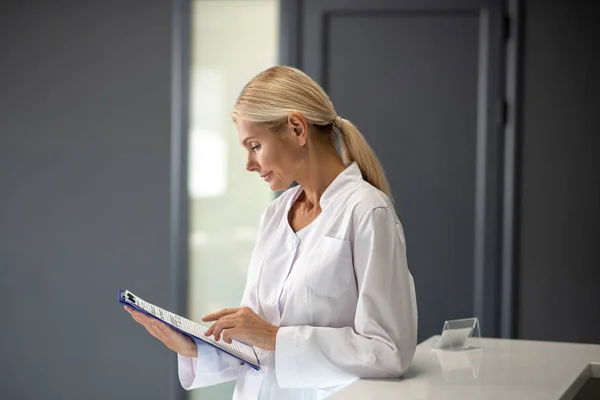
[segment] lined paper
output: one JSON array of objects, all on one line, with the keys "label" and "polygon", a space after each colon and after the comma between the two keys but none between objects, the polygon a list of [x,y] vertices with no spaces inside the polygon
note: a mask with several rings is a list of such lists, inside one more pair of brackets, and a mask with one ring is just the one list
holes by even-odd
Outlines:
[{"label": "lined paper", "polygon": [[[130,292],[125,289],[123,298],[127,303],[131,303],[139,307],[160,320],[173,326],[188,334],[193,336],[205,342],[210,343],[221,349],[226,351],[251,364],[258,366],[259,362],[254,352],[253,347],[235,340],[230,344],[225,342],[222,338],[217,342],[213,336],[203,336],[208,328],[188,319],[175,314],[161,308],[145,301],[139,297]],[[128,294],[136,298],[134,303],[128,298]]]}]

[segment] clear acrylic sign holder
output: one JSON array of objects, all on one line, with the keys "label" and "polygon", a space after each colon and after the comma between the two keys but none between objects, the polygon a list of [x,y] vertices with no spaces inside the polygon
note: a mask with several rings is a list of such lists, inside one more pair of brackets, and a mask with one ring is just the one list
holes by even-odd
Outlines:
[{"label": "clear acrylic sign holder", "polygon": [[445,321],[442,333],[438,340],[432,345],[432,349],[439,350],[444,350],[457,351],[474,349],[468,345],[468,339],[472,337],[481,338],[480,332],[479,323],[477,318],[467,318],[465,319],[450,320]]}]

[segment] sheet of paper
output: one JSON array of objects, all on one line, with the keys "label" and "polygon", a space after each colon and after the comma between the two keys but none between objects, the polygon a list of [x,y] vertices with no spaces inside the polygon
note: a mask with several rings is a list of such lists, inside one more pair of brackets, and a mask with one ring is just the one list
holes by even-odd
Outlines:
[{"label": "sheet of paper", "polygon": [[195,322],[170,312],[145,301],[139,297],[128,291],[125,291],[125,297],[128,293],[134,296],[135,300],[135,304],[150,314],[165,322],[170,324],[185,332],[194,336],[208,343],[210,343],[252,364],[257,365],[259,364],[256,356],[252,347],[248,345],[235,340],[230,344],[222,340],[216,341],[213,336],[203,336],[207,328]]}]

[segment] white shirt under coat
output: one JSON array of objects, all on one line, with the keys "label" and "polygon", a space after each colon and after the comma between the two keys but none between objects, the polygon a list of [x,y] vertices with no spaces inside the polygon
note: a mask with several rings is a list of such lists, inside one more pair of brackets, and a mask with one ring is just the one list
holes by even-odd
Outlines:
[{"label": "white shirt under coat", "polygon": [[179,376],[182,386],[188,390],[236,379],[234,400],[322,399],[340,387],[358,378],[399,378],[411,364],[417,341],[417,309],[413,279],[407,267],[405,239],[401,224],[388,197],[364,180],[357,164],[352,162],[327,188],[320,199],[321,213],[300,235],[295,234],[287,221],[290,207],[303,190],[300,186],[289,189],[272,202],[262,217],[257,241],[251,259],[242,304],[251,308],[266,321],[280,327],[276,340],[276,351],[267,351],[256,348],[262,370],[256,371],[208,345],[198,341],[198,358],[179,357]]}]

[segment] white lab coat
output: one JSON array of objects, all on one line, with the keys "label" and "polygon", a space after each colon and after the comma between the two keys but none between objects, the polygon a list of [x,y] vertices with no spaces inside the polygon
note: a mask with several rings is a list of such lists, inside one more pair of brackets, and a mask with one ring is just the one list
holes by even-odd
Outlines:
[{"label": "white lab coat", "polygon": [[[187,390],[236,379],[234,400],[320,399],[357,378],[398,378],[405,372],[412,360],[417,340],[417,311],[413,279],[407,267],[405,239],[400,222],[387,196],[363,180],[357,164],[353,163],[335,179],[322,195],[320,202],[322,212],[312,223],[311,228],[314,239],[308,252],[294,262],[299,240],[288,223],[288,210],[303,189],[298,186],[286,191],[268,207],[261,221],[258,239],[252,255],[242,302],[269,323],[280,327],[276,340],[276,351],[257,350],[262,370],[256,371],[208,345],[198,343],[198,358],[179,357],[179,375],[182,386]],[[285,305],[281,314],[279,299],[286,282]]]}]

